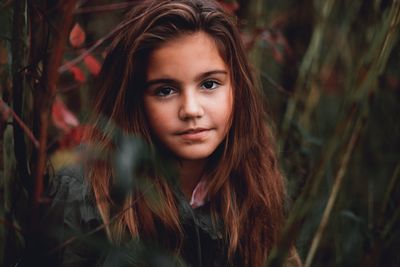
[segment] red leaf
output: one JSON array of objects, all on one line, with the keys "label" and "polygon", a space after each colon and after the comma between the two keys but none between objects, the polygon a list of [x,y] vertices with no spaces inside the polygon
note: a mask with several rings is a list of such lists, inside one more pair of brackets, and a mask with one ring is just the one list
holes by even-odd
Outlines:
[{"label": "red leaf", "polygon": [[75,23],[75,24],[71,31],[69,36],[69,40],[72,46],[77,48],[81,46],[85,40],[86,36],[84,31],[78,23]]},{"label": "red leaf", "polygon": [[282,64],[284,60],[284,58],[282,52],[276,47],[275,46],[271,47],[272,49],[272,55],[277,63],[278,63]]},{"label": "red leaf", "polygon": [[96,76],[99,74],[101,67],[101,65],[99,61],[94,57],[90,54],[86,55],[83,60],[88,69],[91,74]]},{"label": "red leaf", "polygon": [[69,71],[73,74],[74,78],[77,82],[82,83],[86,81],[85,75],[84,74],[80,68],[76,66],[70,66],[69,69]]},{"label": "red leaf", "polygon": [[0,100],[0,112],[2,115],[2,119],[5,121],[7,121],[12,114],[12,112],[8,105],[1,99]]},{"label": "red leaf", "polygon": [[228,14],[234,14],[239,8],[239,3],[236,1],[231,1],[227,2],[223,0],[221,0],[219,1],[221,5]]},{"label": "red leaf", "polygon": [[67,133],[68,132],[69,132],[72,127],[75,127],[79,125],[79,121],[78,120],[75,116],[65,105],[60,98],[56,97],[52,107],[52,120],[55,126],[60,129]]},{"label": "red leaf", "polygon": [[91,126],[87,125],[80,125],[78,126],[73,128],[58,141],[60,150],[61,149],[67,149],[72,148],[78,145],[83,141],[84,141],[84,137],[91,128]]}]

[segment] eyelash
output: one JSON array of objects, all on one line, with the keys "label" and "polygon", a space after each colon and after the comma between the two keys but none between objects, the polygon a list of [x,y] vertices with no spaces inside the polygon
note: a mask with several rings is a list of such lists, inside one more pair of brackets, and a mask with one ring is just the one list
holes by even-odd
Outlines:
[{"label": "eyelash", "polygon": [[[163,86],[165,87],[161,87],[155,90],[155,95],[161,97],[167,97],[171,95],[175,90],[175,92],[178,90],[170,86]],[[202,82],[200,86],[203,89],[212,91],[216,89],[222,84],[214,80],[205,80],[207,81]],[[210,88],[206,88],[205,85],[207,83],[212,83],[212,87]],[[167,89],[171,90],[166,94],[162,93],[163,90],[165,90]]]},{"label": "eyelash", "polygon": [[[213,90],[220,86],[221,84],[218,82],[214,80],[208,80],[204,81],[201,85],[202,88],[209,90]],[[207,83],[213,83],[213,84],[212,88],[206,88],[203,86]]]},{"label": "eyelash", "polygon": [[[161,97],[166,97],[170,95],[171,95],[171,91],[175,91],[177,90],[173,88],[168,86],[164,86],[166,87],[162,87],[160,88],[155,91],[155,95]],[[162,91],[166,89],[170,89],[171,90],[169,94],[163,94]]]}]

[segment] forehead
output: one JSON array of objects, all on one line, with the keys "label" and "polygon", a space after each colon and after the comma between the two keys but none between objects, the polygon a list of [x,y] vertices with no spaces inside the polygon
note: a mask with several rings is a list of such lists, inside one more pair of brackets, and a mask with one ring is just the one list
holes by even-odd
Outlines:
[{"label": "forehead", "polygon": [[203,72],[205,72],[216,69],[229,72],[227,67],[213,38],[210,37],[207,33],[201,32],[197,32],[195,33],[187,34],[172,40],[166,42],[156,49],[150,54],[146,72],[147,74],[147,80],[158,78],[160,78],[160,76],[171,77],[189,78]]}]

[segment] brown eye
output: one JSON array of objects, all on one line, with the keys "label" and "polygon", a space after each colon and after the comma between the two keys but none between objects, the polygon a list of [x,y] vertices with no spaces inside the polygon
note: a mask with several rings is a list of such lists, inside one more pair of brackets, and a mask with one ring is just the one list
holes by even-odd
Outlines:
[{"label": "brown eye", "polygon": [[201,87],[209,90],[216,89],[220,84],[214,81],[210,80],[208,81],[206,81],[202,83]]},{"label": "brown eye", "polygon": [[161,88],[156,91],[156,95],[159,96],[160,96],[164,97],[172,94],[176,91],[173,88],[169,87],[164,87],[162,88]]}]

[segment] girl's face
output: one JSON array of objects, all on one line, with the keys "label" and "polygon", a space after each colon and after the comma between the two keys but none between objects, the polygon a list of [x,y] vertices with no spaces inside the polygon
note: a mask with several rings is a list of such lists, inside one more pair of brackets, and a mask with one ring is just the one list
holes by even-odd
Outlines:
[{"label": "girl's face", "polygon": [[144,105],[151,130],[157,139],[181,160],[194,160],[205,159],[213,153],[226,136],[230,126],[233,102],[233,95],[229,69],[220,55],[217,47],[213,39],[203,32],[197,32],[167,42],[150,54],[147,70],[146,89],[144,96]]}]

